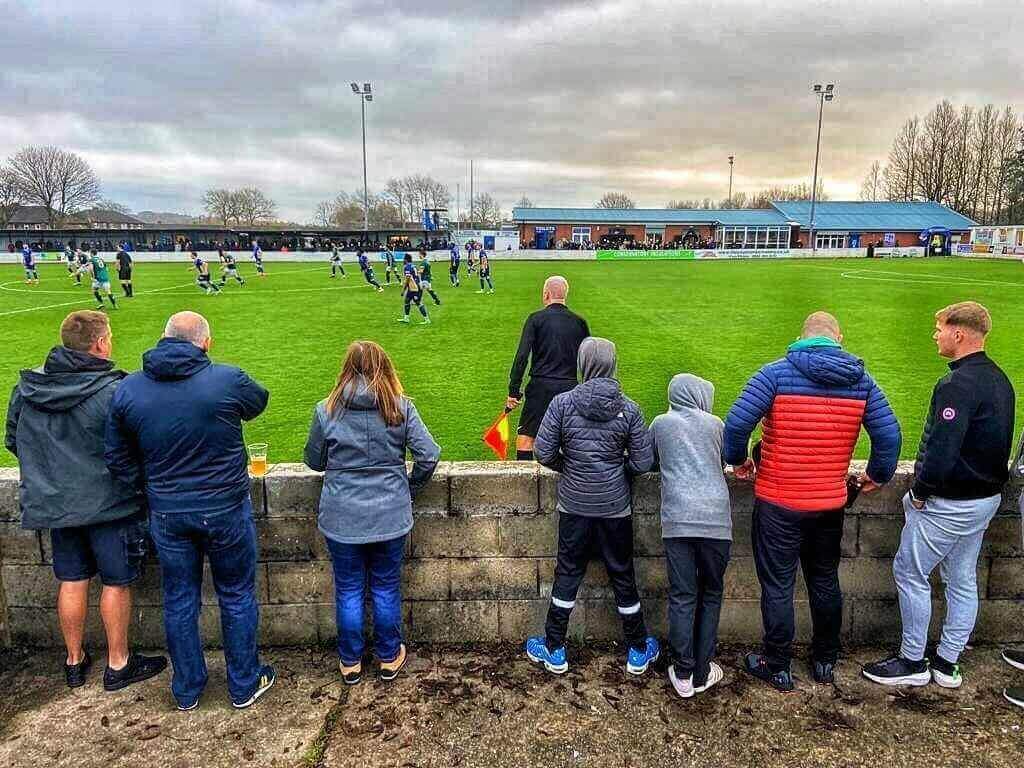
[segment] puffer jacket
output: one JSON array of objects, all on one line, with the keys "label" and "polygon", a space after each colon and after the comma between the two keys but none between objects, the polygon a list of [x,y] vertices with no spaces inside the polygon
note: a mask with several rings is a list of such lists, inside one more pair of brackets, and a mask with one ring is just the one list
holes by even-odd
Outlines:
[{"label": "puffer jacket", "polygon": [[553,399],[541,423],[534,445],[534,455],[539,463],[561,473],[558,485],[558,506],[561,511],[588,517],[618,517],[631,511],[631,476],[650,471],[654,462],[653,441],[638,405],[623,394],[618,381],[610,378],[593,378]]},{"label": "puffer jacket", "polygon": [[867,431],[872,445],[866,474],[876,483],[889,482],[895,471],[901,447],[901,432],[895,416],[882,390],[865,370],[863,362],[832,342],[806,340],[793,344],[785,357],[765,366],[751,378],[728,413],[725,423],[723,458],[726,463],[737,467],[747,459],[749,436],[763,419],[761,457],[755,479],[755,497],[795,511],[818,512],[842,508],[847,500],[846,477],[862,424]]}]

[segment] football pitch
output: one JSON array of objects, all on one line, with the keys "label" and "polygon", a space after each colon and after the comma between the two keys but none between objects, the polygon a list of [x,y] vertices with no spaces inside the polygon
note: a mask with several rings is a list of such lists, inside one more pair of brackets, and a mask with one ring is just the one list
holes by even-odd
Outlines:
[{"label": "football pitch", "polygon": [[[524,317],[539,307],[543,278],[561,273],[571,281],[570,307],[588,319],[592,333],[612,339],[618,345],[620,376],[626,393],[640,404],[648,421],[666,408],[666,386],[673,373],[692,372],[716,384],[715,413],[723,416],[752,371],[783,354],[809,312],[823,308],[837,315],[844,330],[844,347],[865,359],[869,370],[885,390],[904,430],[903,458],[914,455],[934,382],[947,370],[931,339],[934,311],[956,301],[971,299],[985,303],[995,319],[988,350],[1016,385],[1024,383],[1024,269],[1016,261],[946,260],[808,260],[689,262],[503,262],[498,254],[491,265],[496,294],[480,295],[475,277],[467,278],[463,263],[461,288],[448,287],[447,261],[434,265],[434,285],[444,306],[428,305],[433,324],[398,324],[402,306],[397,284],[378,294],[366,285],[355,265],[346,264],[348,279],[329,279],[328,264],[267,262],[268,277],[258,280],[250,263],[239,265],[247,285],[228,284],[221,296],[200,293],[186,264],[137,263],[134,299],[119,299],[119,310],[111,311],[116,364],[129,371],[140,367],[142,353],[158,340],[168,315],[189,308],[209,318],[214,337],[213,359],[242,366],[272,392],[268,411],[246,426],[246,440],[270,443],[270,462],[300,461],[313,406],[332,389],[346,345],[354,339],[375,339],[393,356],[404,385],[442,449],[443,460],[492,459],[480,435],[503,408],[511,365]],[[0,384],[3,411],[20,368],[38,366],[58,339],[59,323],[69,311],[95,306],[87,284],[77,288],[61,265],[42,264],[40,286],[25,286],[20,266],[0,264]],[[0,465],[15,465],[15,457],[3,450]],[[1018,398],[1018,428],[1024,413],[1024,398]],[[857,456],[866,457],[867,441],[862,436]]]}]

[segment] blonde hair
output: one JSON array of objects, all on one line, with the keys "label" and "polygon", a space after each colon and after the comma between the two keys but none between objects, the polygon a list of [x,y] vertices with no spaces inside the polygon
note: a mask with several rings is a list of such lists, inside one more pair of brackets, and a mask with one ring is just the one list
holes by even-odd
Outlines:
[{"label": "blonde hair", "polygon": [[404,415],[400,405],[403,388],[390,358],[380,345],[371,341],[354,341],[348,347],[336,383],[327,400],[326,409],[329,416],[340,415],[350,404],[355,394],[355,380],[361,377],[366,381],[367,387],[374,396],[379,411],[387,426],[397,426],[403,422]]},{"label": "blonde hair", "polygon": [[839,324],[836,318],[829,313],[822,311],[817,311],[806,317],[802,330],[802,338],[810,338],[818,336],[825,336],[838,340],[841,333]]},{"label": "blonde hair", "polygon": [[970,330],[985,337],[990,332],[992,325],[991,315],[987,309],[979,303],[972,301],[966,301],[950,305],[936,312],[935,317],[941,323]]}]

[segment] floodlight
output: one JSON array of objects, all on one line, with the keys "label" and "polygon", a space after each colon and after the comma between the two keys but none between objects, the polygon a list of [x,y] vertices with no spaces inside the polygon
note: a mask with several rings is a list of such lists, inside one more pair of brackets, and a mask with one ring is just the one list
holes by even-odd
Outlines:
[{"label": "floodlight", "polygon": [[834,98],[834,94],[830,92],[827,92],[824,97],[825,101],[832,101]]},{"label": "floodlight", "polygon": [[813,91],[816,93],[820,93],[822,91],[822,87],[821,84],[815,84],[813,87]]},{"label": "floodlight", "polygon": [[364,83],[363,86],[363,93],[368,94],[371,92],[371,84],[369,83]]},{"label": "floodlight", "polygon": [[832,93],[830,92],[834,91],[835,85],[830,83],[826,87],[826,89],[825,89],[827,93]]},{"label": "floodlight", "polygon": [[354,82],[350,83],[352,91],[356,94],[360,94],[360,90],[358,84]]},{"label": "floodlight", "polygon": [[373,99],[372,94],[367,94],[365,95],[365,99],[367,102],[371,102]]}]

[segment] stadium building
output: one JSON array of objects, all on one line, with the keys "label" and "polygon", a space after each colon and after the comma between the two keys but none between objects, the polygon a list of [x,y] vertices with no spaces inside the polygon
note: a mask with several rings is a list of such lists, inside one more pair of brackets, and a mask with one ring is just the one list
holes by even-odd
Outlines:
[{"label": "stadium building", "polygon": [[[545,248],[613,247],[639,242],[658,247],[748,249],[781,249],[810,247],[810,201],[774,202],[769,209],[613,209],[591,208],[514,208],[513,219],[518,226],[522,247]],[[858,248],[876,244],[885,247],[927,246],[932,253],[935,246],[947,254],[969,240],[969,230],[977,223],[936,202],[822,202],[815,203],[815,237],[818,249]]]}]

